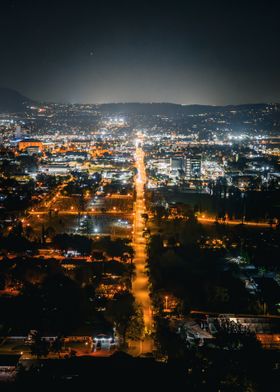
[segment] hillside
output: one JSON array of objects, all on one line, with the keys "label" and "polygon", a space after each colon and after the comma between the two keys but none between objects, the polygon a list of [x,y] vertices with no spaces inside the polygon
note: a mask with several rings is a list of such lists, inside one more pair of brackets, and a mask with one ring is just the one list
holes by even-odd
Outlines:
[{"label": "hillside", "polygon": [[7,113],[20,112],[25,111],[26,105],[26,104],[30,103],[29,104],[33,102],[32,100],[24,96],[18,92],[14,90],[7,88],[0,88],[0,113]]},{"label": "hillside", "polygon": [[[110,103],[95,105],[98,109],[100,111],[104,113],[121,114],[152,115],[168,115],[172,116],[177,115],[193,115],[203,113],[211,113],[224,112],[236,110],[242,110],[246,111],[251,110],[263,110],[268,105],[264,103],[253,104],[218,106],[204,105],[199,104],[185,105],[170,103],[145,103],[129,102],[127,103]],[[7,88],[0,88],[0,113],[13,113],[25,111],[28,104],[36,104],[36,102],[24,96],[15,90]]]},{"label": "hillside", "polygon": [[263,103],[255,104],[232,105],[222,106],[203,105],[199,104],[183,105],[179,104],[167,103],[110,103],[106,104],[102,104],[99,106],[99,110],[105,113],[128,114],[153,115],[157,114],[162,115],[171,115],[180,114],[191,115],[203,113],[211,113],[224,112],[236,110],[260,110],[264,109],[268,105]]}]

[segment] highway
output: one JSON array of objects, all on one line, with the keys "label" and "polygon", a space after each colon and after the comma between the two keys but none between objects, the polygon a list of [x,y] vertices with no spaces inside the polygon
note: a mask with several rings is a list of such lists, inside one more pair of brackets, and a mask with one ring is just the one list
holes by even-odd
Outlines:
[{"label": "highway", "polygon": [[146,212],[144,193],[144,186],[146,182],[146,175],[144,161],[144,152],[138,143],[136,147],[135,160],[136,162],[137,174],[135,178],[136,200],[134,204],[134,222],[133,245],[135,253],[134,264],[135,262],[135,277],[132,283],[132,290],[135,298],[142,308],[145,328],[145,338],[140,344],[139,355],[152,352],[154,344],[153,340],[150,335],[153,329],[153,319],[151,301],[149,293],[149,282],[146,270],[147,253],[146,246],[146,240],[143,236],[143,232],[145,225],[144,220],[141,215]]}]

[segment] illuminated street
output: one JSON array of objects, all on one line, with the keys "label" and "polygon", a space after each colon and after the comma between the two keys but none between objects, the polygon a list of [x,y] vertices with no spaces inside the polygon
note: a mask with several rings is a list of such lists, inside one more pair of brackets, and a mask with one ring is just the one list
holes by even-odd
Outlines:
[{"label": "illuminated street", "polygon": [[[132,285],[133,293],[137,301],[141,306],[143,311],[145,330],[146,336],[152,332],[153,326],[153,322],[151,305],[151,301],[149,293],[149,281],[145,270],[146,266],[147,253],[146,248],[146,241],[142,234],[145,227],[144,221],[142,216],[145,212],[144,186],[146,182],[146,176],[144,162],[144,151],[137,141],[135,158],[136,156],[136,162],[137,174],[135,178],[136,198],[134,210],[135,211],[134,222],[134,231],[133,244],[135,252],[135,256],[134,261],[136,270],[135,271],[135,278]],[[150,337],[146,337],[143,343],[140,346],[140,353],[144,353],[151,352],[153,348],[153,342]]]},{"label": "illuminated street", "polygon": [[[232,225],[239,225],[241,224],[249,226],[262,227],[272,227],[276,225],[265,222],[245,221],[242,222],[242,220],[226,220],[224,221],[218,221],[218,223]],[[215,218],[207,217],[198,217],[198,222],[204,224],[210,224],[217,223],[217,221]]]}]

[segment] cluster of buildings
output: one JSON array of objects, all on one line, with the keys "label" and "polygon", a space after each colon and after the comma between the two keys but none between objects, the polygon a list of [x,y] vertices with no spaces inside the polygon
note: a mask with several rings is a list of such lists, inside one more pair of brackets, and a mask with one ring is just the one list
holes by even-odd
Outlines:
[{"label": "cluster of buildings", "polygon": [[171,187],[178,187],[186,189],[194,189],[197,191],[210,193],[209,183],[218,180],[223,179],[226,185],[235,187],[241,191],[252,190],[260,190],[262,186],[268,186],[272,181],[274,185],[279,187],[279,161],[276,155],[272,155],[265,149],[259,148],[270,139],[265,137],[261,139],[257,136],[253,136],[234,140],[230,139],[213,141],[209,143],[185,136],[181,132],[181,138],[166,137],[166,135],[158,133],[151,135],[147,133],[147,138],[150,139],[146,147],[147,155],[146,159],[149,176],[149,180],[148,187],[155,189],[162,186]]}]

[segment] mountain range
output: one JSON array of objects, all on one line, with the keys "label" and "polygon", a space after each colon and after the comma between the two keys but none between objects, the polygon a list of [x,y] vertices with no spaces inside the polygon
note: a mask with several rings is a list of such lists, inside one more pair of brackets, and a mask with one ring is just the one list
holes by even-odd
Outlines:
[{"label": "mountain range", "polygon": [[0,88],[0,113],[12,113],[21,112],[26,110],[26,105],[30,104],[34,101],[24,96],[15,90],[7,88]]},{"label": "mountain range", "polygon": [[[102,112],[134,114],[148,114],[152,115],[158,114],[162,115],[181,114],[196,114],[208,112],[209,113],[213,112],[237,110],[248,110],[252,109],[256,110],[265,108],[268,105],[264,103],[236,105],[219,106],[203,105],[185,105],[170,103],[139,103],[136,102],[132,103],[109,103],[97,105],[99,110]],[[28,105],[41,105],[43,104],[26,97],[17,91],[9,88],[0,88],[0,113],[14,113],[26,111]]]}]

